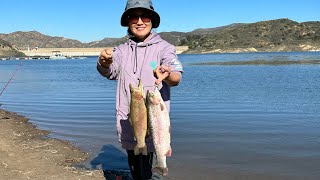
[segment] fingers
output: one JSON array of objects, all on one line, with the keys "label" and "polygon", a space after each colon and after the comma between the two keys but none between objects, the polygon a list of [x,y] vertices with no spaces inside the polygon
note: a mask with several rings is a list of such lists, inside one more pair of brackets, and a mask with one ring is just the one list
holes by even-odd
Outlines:
[{"label": "fingers", "polygon": [[162,65],[161,66],[157,66],[155,70],[154,69],[154,73],[165,73],[166,72],[171,73],[171,71],[170,67]]},{"label": "fingers", "polygon": [[157,79],[155,83],[158,85],[165,79],[170,75],[171,71],[171,69],[167,66],[161,65],[163,66],[157,66],[155,70],[154,69],[154,74]]},{"label": "fingers", "polygon": [[108,67],[112,62],[112,52],[110,48],[107,48],[103,50],[100,54],[100,55],[98,59],[99,59],[99,63],[103,66]]},{"label": "fingers", "polygon": [[109,48],[107,48],[104,50],[107,55],[111,55],[112,53],[111,49]]},{"label": "fingers", "polygon": [[162,81],[163,80],[157,79],[155,83],[157,85],[159,85]]},{"label": "fingers", "polygon": [[155,83],[158,85],[171,74],[167,72],[164,72],[166,73],[162,73],[161,75],[158,75],[158,77]]},{"label": "fingers", "polygon": [[101,52],[100,55],[102,58],[107,59],[112,57],[112,51],[108,48],[107,48]]},{"label": "fingers", "polygon": [[171,71],[170,67],[163,65],[161,65],[161,69],[162,68],[164,72],[166,72],[170,73]]},{"label": "fingers", "polygon": [[155,70],[153,71],[156,73],[161,71],[160,68],[162,66],[157,66]]}]

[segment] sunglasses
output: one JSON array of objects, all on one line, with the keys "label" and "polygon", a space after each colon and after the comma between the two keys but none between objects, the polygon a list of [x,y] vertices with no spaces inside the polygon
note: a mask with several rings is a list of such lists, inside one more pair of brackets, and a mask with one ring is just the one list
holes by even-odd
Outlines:
[{"label": "sunglasses", "polygon": [[147,23],[151,22],[152,16],[151,14],[143,14],[139,15],[131,14],[133,15],[128,15],[128,22],[135,24],[138,23],[139,19],[143,20],[142,21],[142,22]]}]

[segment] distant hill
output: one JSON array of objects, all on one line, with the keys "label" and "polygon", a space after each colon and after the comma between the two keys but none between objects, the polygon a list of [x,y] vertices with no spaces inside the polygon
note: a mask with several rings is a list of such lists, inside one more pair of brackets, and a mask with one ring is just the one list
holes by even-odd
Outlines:
[{"label": "distant hill", "polygon": [[161,38],[176,46],[180,46],[182,44],[186,44],[186,37],[187,33],[182,32],[178,32],[175,31],[171,32],[162,32],[158,34],[162,37]]},{"label": "distant hill", "polygon": [[[320,51],[320,23],[319,21],[299,23],[288,19],[276,19],[274,20],[264,21],[253,23],[237,23],[214,28],[200,28],[190,32],[161,32],[159,33],[161,37],[170,43],[176,46],[187,46],[190,48],[184,53],[233,52],[252,52],[259,51],[263,52],[276,51]],[[0,38],[12,44],[19,49],[25,49],[29,46],[31,48],[39,47],[40,48],[70,48],[93,47],[106,47],[115,46],[126,41],[126,37],[112,38],[105,38],[101,40],[87,43],[82,43],[78,40],[74,40],[61,37],[53,37],[42,34],[36,31],[24,32],[20,31],[8,34],[0,34]]]},{"label": "distant hill", "polygon": [[84,44],[85,47],[111,47],[116,46],[120,44],[125,42],[128,39],[125,37],[121,38],[105,38],[99,41],[95,41],[87,43]]},{"label": "distant hill", "polygon": [[189,34],[202,35],[211,33],[215,32],[219,30],[226,30],[237,27],[244,25],[247,25],[244,23],[235,23],[225,26],[218,27],[214,28],[202,28],[196,29],[190,32]]},{"label": "distant hill", "polygon": [[[86,43],[83,45],[86,47],[109,47],[116,46],[127,41],[127,36],[120,38],[105,38],[99,41],[97,41]],[[177,46],[183,43],[185,43],[184,41],[186,38],[186,33],[178,32],[162,32],[158,34],[162,37],[162,38],[166,40],[170,43]]]},{"label": "distant hill", "polygon": [[9,42],[19,49],[25,49],[29,46],[31,48],[36,48],[34,47],[43,48],[64,48],[71,47],[80,48],[85,46],[80,42],[81,41],[69,39],[62,37],[54,37],[42,34],[36,31],[32,31],[26,32],[18,31],[8,34],[0,34],[0,39],[2,39]]},{"label": "distant hill", "polygon": [[316,50],[320,50],[320,21],[312,22],[306,22],[300,23],[287,19],[276,19],[278,20],[263,21],[255,23],[245,24],[241,24],[218,29],[214,31],[200,34],[188,33],[186,44],[182,44],[190,46],[189,47],[188,53],[211,52],[258,51],[293,51]]},{"label": "distant hill", "polygon": [[5,41],[0,38],[0,57],[8,57],[12,56],[17,57],[25,56],[24,54],[20,52],[13,48],[11,44],[9,42]]}]

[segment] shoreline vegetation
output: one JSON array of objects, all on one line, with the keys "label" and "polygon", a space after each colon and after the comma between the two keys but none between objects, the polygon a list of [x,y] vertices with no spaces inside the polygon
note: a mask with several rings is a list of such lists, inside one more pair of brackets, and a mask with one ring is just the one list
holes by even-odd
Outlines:
[{"label": "shoreline vegetation", "polygon": [[75,167],[74,165],[79,164],[86,160],[88,158],[88,154],[75,147],[66,141],[46,137],[50,132],[38,129],[26,118],[15,113],[0,109],[0,179],[13,179],[17,180],[28,179],[52,179],[69,180],[73,179],[82,180],[105,180],[102,170],[89,170]]},{"label": "shoreline vegetation", "polygon": [[320,60],[296,60],[298,61],[290,60],[253,60],[249,61],[237,61],[219,62],[204,62],[190,63],[193,65],[301,65],[299,64],[303,65],[320,64]]}]

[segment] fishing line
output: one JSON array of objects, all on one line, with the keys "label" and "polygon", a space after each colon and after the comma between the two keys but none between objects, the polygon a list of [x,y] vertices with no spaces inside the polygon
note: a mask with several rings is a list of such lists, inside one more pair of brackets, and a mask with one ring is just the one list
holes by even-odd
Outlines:
[{"label": "fishing line", "polygon": [[1,96],[11,81],[19,69],[22,65],[22,61],[20,61],[20,65],[19,63],[15,71],[4,87],[1,92],[0,95]]}]

